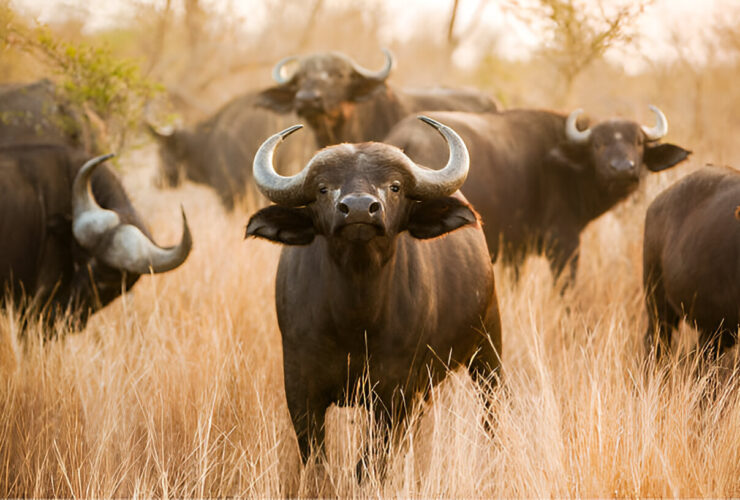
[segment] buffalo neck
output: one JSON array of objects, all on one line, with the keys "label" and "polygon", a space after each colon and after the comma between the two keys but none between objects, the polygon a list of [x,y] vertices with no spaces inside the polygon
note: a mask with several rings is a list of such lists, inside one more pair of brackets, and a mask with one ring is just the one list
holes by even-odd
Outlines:
[{"label": "buffalo neck", "polygon": [[367,243],[358,244],[332,239],[327,240],[330,259],[326,277],[332,285],[329,299],[335,318],[341,319],[337,323],[346,323],[345,327],[366,329],[371,328],[385,312],[395,281],[399,259],[398,250],[398,238],[378,237]]}]

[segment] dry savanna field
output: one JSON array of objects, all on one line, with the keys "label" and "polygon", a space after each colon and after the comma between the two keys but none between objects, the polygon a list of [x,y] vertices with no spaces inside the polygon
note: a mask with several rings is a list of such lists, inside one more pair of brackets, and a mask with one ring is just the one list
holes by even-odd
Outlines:
[{"label": "dry savanna field", "polygon": [[[362,409],[332,406],[328,415],[326,457],[315,455],[302,467],[283,389],[281,341],[275,315],[274,282],[280,246],[243,237],[250,208],[225,212],[212,190],[190,183],[173,190],[159,190],[152,182],[159,161],[153,142],[123,155],[119,170],[133,203],[148,222],[158,244],[170,244],[180,237],[179,204],[183,203],[193,231],[194,249],[184,266],[163,275],[142,277],[133,290],[93,316],[85,329],[42,343],[39,323],[20,330],[21,319],[11,307],[0,311],[0,497],[269,497],[302,496],[379,497],[551,497],[740,496],[740,386],[734,349],[718,362],[705,367],[693,352],[697,332],[683,324],[669,359],[657,367],[646,362],[641,341],[647,324],[642,287],[642,235],[645,210],[653,198],[676,180],[708,163],[740,165],[740,149],[735,145],[740,97],[736,67],[709,68],[700,75],[677,66],[634,77],[620,75],[617,69],[598,64],[578,80],[562,108],[584,107],[597,116],[626,116],[652,124],[647,103],[659,104],[672,124],[667,140],[694,150],[689,160],[677,168],[647,176],[636,194],[588,226],[581,239],[581,259],[575,285],[560,295],[544,257],[529,257],[517,282],[511,269],[495,264],[496,284],[503,325],[503,383],[482,393],[463,370],[454,372],[415,406],[405,428],[395,430],[395,439],[385,444]],[[489,92],[508,92],[513,103],[545,107],[538,94],[512,90],[534,88],[539,69],[528,68],[530,78],[508,74]],[[370,448],[363,482],[356,480],[355,467],[366,442]]]}]

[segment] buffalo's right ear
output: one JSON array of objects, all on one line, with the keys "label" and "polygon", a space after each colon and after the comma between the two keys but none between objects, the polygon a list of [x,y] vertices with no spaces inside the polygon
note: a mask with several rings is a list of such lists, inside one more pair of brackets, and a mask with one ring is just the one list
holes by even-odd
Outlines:
[{"label": "buffalo's right ear", "polygon": [[570,142],[562,142],[550,150],[545,157],[545,164],[554,166],[558,168],[562,168],[576,172],[581,172],[585,170],[588,159],[588,148],[584,145],[574,144]]},{"label": "buffalo's right ear", "polygon": [[304,207],[294,208],[272,205],[257,212],[249,220],[246,230],[245,238],[251,236],[265,239],[288,245],[306,245],[312,242],[316,234],[312,219],[308,209]]},{"label": "buffalo's right ear", "polygon": [[262,91],[258,94],[256,102],[257,106],[269,109],[275,112],[284,114],[292,111],[294,107],[294,98],[297,91],[292,84],[289,83],[281,85],[275,86]]}]

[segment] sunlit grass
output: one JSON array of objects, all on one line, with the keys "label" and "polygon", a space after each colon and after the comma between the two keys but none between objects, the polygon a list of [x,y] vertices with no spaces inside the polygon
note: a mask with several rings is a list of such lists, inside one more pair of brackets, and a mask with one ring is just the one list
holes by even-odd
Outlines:
[{"label": "sunlit grass", "polygon": [[[151,224],[156,240],[165,245],[179,238],[179,202],[183,200],[195,237],[194,251],[184,267],[164,275],[142,278],[133,291],[96,315],[84,331],[43,344],[36,324],[18,341],[18,318],[9,310],[0,317],[0,496],[171,497],[323,495],[391,497],[740,496],[740,383],[732,372],[697,366],[689,352],[696,333],[683,326],[674,359],[659,367],[645,366],[641,348],[646,323],[641,294],[642,215],[648,202],[671,178],[649,181],[644,194],[591,225],[583,235],[582,258],[576,286],[559,295],[544,259],[529,259],[517,283],[511,270],[496,266],[503,330],[505,383],[486,393],[492,410],[486,416],[479,391],[464,372],[455,372],[412,411],[408,427],[397,432],[396,439],[386,444],[363,410],[330,408],[325,459],[315,456],[302,468],[283,392],[280,338],[274,312],[273,285],[280,247],[243,237],[247,214],[226,215],[209,191],[189,185],[177,191],[156,191],[150,185],[150,168],[131,169],[126,181],[135,203]],[[367,441],[371,446],[363,483],[356,481],[355,466]],[[150,152],[128,161],[142,166],[153,157]],[[485,431],[482,419],[488,418],[493,433]]]}]

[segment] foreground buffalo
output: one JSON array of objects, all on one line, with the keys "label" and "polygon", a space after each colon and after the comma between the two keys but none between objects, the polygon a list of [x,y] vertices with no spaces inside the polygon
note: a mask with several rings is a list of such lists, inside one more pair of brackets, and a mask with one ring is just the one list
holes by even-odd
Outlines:
[{"label": "foreground buffalo", "polygon": [[[343,142],[381,141],[394,125],[407,115],[421,111],[440,110],[451,110],[477,112],[496,111],[498,105],[488,96],[475,90],[457,90],[440,88],[408,91],[392,87],[387,82],[394,61],[389,51],[385,50],[386,62],[385,67],[376,72],[361,68],[342,53],[320,53],[302,57],[287,57],[274,67],[273,76],[279,85],[262,91],[260,105],[282,113],[293,111],[308,123],[316,137],[319,148]],[[291,71],[287,70],[292,66],[296,68]]]},{"label": "foreground buffalo", "polygon": [[[504,262],[519,265],[528,252],[545,252],[556,278],[570,262],[569,280],[575,277],[580,233],[588,223],[608,210],[635,190],[646,170],[656,172],[670,167],[686,159],[690,152],[677,146],[658,142],[667,132],[667,120],[657,107],[652,107],[658,121],[656,127],[648,128],[632,121],[614,119],[602,122],[585,130],[579,130],[575,125],[581,110],[576,110],[567,116],[548,111],[516,110],[490,114],[454,113],[430,113],[431,117],[449,124],[460,133],[469,148],[472,167],[464,193],[482,216],[488,245],[495,259],[501,244]],[[398,146],[413,160],[434,167],[439,166],[444,154],[428,132],[411,119],[405,119],[389,135],[385,142]]]},{"label": "foreground buffalo", "polygon": [[500,322],[492,267],[478,217],[457,190],[466,178],[469,162],[466,147],[454,130],[424,117],[449,143],[449,162],[440,172],[418,167],[397,149],[381,143],[345,144],[321,150],[298,175],[289,178],[276,175],[271,164],[275,147],[298,126],[274,135],[263,144],[254,161],[254,176],[262,192],[277,204],[257,212],[248,223],[247,234],[288,245],[282,252],[276,278],[276,308],[283,341],[284,377],[287,400],[303,459],[307,458],[312,437],[323,444],[325,411],[332,403],[343,401],[368,369],[371,384],[380,401],[374,405],[378,419],[385,420],[391,410],[400,420],[415,394],[443,377],[447,366],[467,366],[475,377],[488,377],[498,368],[501,349]]},{"label": "foreground buffalo", "polygon": [[718,354],[735,344],[740,320],[740,225],[736,219],[740,197],[740,172],[728,167],[707,167],[684,178],[660,194],[649,207],[645,221],[643,278],[649,322],[645,340],[648,351],[654,349],[657,356],[670,347],[672,333],[683,317],[695,324],[699,332],[699,347],[704,350],[705,355]]},{"label": "foreground buffalo", "polygon": [[[226,209],[232,210],[235,204],[244,199],[252,203],[256,195],[251,178],[251,167],[255,153],[261,144],[272,132],[295,122],[295,117],[283,116],[256,105],[256,93],[249,93],[231,100],[215,114],[191,128],[185,128],[166,133],[149,125],[148,130],[158,142],[160,155],[160,168],[163,184],[170,187],[177,187],[184,177],[193,182],[206,185],[214,189]],[[281,155],[284,160],[278,169],[282,172],[290,172],[290,164],[302,161],[304,157],[304,150],[314,150],[310,138],[291,143],[289,154]]]},{"label": "foreground buffalo", "polygon": [[60,315],[68,313],[84,325],[90,313],[102,308],[132,286],[142,274],[163,272],[177,267],[184,262],[191,248],[191,236],[183,211],[183,234],[180,244],[171,248],[161,248],[154,244],[148,231],[127,196],[120,183],[109,169],[98,166],[110,156],[99,157],[82,164],[84,156],[61,146],[53,145],[0,147],[0,239],[3,243],[0,249],[0,302],[11,296],[15,303],[24,305],[28,311],[41,314],[51,324]]}]

